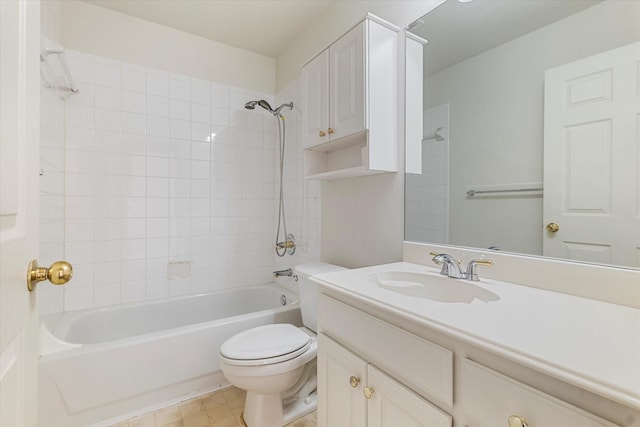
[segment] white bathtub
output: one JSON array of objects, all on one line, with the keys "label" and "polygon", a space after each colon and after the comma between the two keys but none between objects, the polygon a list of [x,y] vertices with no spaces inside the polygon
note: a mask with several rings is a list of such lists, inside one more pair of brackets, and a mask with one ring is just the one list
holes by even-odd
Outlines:
[{"label": "white bathtub", "polygon": [[224,340],[240,331],[263,324],[278,323],[301,324],[298,297],[282,287],[271,284],[205,294],[66,313],[47,317],[43,322],[43,340],[46,354],[41,356],[39,367],[39,427],[103,425],[219,388],[227,384],[220,370],[218,356],[219,347]]}]

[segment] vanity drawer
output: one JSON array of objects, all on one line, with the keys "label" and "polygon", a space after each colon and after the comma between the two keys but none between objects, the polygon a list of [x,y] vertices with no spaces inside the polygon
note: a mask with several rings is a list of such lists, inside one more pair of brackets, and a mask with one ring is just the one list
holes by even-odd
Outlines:
[{"label": "vanity drawer", "polygon": [[576,407],[467,359],[463,359],[459,395],[459,402],[468,420],[468,427],[484,427],[509,426],[509,416],[518,416],[525,419],[529,427],[561,426],[566,427],[588,427],[603,426],[612,427],[616,425]]},{"label": "vanity drawer", "polygon": [[453,355],[451,351],[376,318],[325,295],[321,295],[319,302],[319,330],[337,341],[423,396],[452,407],[453,403]]}]

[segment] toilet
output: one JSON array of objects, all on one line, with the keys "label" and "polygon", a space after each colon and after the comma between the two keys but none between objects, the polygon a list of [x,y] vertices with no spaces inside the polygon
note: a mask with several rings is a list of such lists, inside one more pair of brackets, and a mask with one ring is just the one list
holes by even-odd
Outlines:
[{"label": "toilet", "polygon": [[249,427],[281,427],[315,410],[317,406],[316,392],[317,318],[317,285],[308,278],[313,275],[344,270],[344,268],[334,265],[316,262],[299,265],[293,268],[294,277],[298,284],[303,327],[299,327],[289,324],[273,324],[256,327],[234,335],[221,345],[219,356],[223,373],[231,384],[247,392],[243,416],[245,424]]}]

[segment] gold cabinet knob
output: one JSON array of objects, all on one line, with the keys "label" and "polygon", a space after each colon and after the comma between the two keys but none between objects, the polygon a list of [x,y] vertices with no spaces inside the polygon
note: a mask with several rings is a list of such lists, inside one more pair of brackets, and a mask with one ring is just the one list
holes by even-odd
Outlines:
[{"label": "gold cabinet knob", "polygon": [[513,415],[511,415],[508,419],[508,427],[528,427],[528,424],[524,418],[519,416]]},{"label": "gold cabinet knob", "polygon": [[545,226],[546,230],[552,233],[554,233],[558,232],[560,228],[558,224],[552,222],[550,223]]},{"label": "gold cabinet knob", "polygon": [[355,376],[351,376],[349,381],[352,388],[357,388],[357,387],[359,384],[360,380],[359,378]]},{"label": "gold cabinet knob", "polygon": [[73,269],[71,264],[65,261],[58,261],[54,263],[48,268],[38,266],[37,260],[33,260],[29,263],[27,277],[27,287],[30,292],[34,291],[36,283],[43,281],[48,280],[55,285],[64,285],[73,277]]},{"label": "gold cabinet knob", "polygon": [[366,399],[371,399],[372,396],[374,392],[374,388],[372,387],[367,386],[363,388],[363,393]]},{"label": "gold cabinet knob", "polygon": [[321,137],[325,137],[326,135],[326,133],[325,132],[321,130],[319,133],[320,138]]},{"label": "gold cabinet knob", "polygon": [[330,128],[329,127],[327,133],[328,131],[328,134],[332,135],[330,134],[334,134],[334,129]]}]

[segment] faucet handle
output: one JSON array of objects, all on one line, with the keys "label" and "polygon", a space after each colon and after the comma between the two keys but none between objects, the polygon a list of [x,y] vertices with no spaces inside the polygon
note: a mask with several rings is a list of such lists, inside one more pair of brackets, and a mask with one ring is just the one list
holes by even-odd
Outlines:
[{"label": "faucet handle", "polygon": [[477,273],[477,265],[490,266],[494,265],[492,261],[488,259],[472,259],[467,265],[465,276],[467,280],[474,281],[479,281],[479,277]]},{"label": "faucet handle", "polygon": [[430,251],[432,252],[429,252],[429,255],[433,257],[432,260],[436,265],[441,265],[442,263],[441,259],[439,257],[440,254],[434,251]]}]

